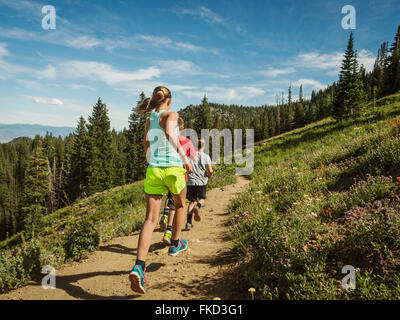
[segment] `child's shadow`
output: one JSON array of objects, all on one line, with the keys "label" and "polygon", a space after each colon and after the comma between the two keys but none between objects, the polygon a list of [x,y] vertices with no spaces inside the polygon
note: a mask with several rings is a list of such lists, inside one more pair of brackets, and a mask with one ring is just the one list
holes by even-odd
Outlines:
[{"label": "child's shadow", "polygon": [[163,242],[159,242],[159,243],[152,244],[150,247],[149,252],[153,252],[157,250],[163,249],[169,245]]},{"label": "child's shadow", "polygon": [[165,263],[151,263],[150,265],[146,267],[146,272],[155,272],[159,270],[160,268],[165,266]]}]

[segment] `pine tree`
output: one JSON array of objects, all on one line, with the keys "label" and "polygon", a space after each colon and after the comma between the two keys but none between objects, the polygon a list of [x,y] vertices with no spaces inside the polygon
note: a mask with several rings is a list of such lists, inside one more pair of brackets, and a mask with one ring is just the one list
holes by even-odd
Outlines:
[{"label": "pine tree", "polygon": [[342,63],[338,88],[334,103],[333,115],[336,119],[340,120],[351,115],[353,115],[355,110],[361,101],[365,98],[365,94],[358,68],[357,54],[354,49],[354,40],[353,33],[351,32],[344,58]]},{"label": "pine tree", "polygon": [[304,126],[304,113],[303,104],[301,101],[296,104],[294,118],[295,128],[300,128]]},{"label": "pine tree", "polygon": [[25,176],[24,187],[25,190],[21,209],[23,216],[24,230],[29,237],[35,229],[36,230],[40,223],[41,218],[46,214],[46,201],[50,192],[50,188],[48,178],[48,166],[49,168],[48,160],[44,158],[41,136],[36,136],[34,141],[35,147],[34,152],[29,161]]},{"label": "pine tree", "polygon": [[88,195],[89,179],[90,172],[89,171],[89,146],[89,136],[85,119],[81,116],[77,125],[76,130],[73,137],[73,142],[71,150],[70,159],[70,167],[68,179],[69,184],[69,188],[70,200],[74,202],[77,198],[81,198]]},{"label": "pine tree", "polygon": [[300,85],[299,92],[299,102],[302,103],[303,103],[303,89],[302,85]]},{"label": "pine tree", "polygon": [[[143,148],[144,134],[146,124],[148,115],[143,115],[136,112],[134,107],[131,114],[129,118],[129,128],[126,133],[127,145],[127,181],[131,182],[143,179],[146,171],[147,163],[146,155]],[[144,92],[140,93],[140,98],[137,104],[139,104],[146,99]]]},{"label": "pine tree", "polygon": [[99,98],[93,109],[92,115],[89,117],[88,122],[89,152],[88,160],[89,164],[88,185],[88,193],[92,194],[106,190],[112,187],[113,175],[113,170],[112,166],[113,162],[112,145],[112,138],[110,128],[110,120],[108,116],[108,111],[106,106]]},{"label": "pine tree", "polygon": [[211,110],[206,95],[205,95],[200,106],[199,113],[196,118],[194,125],[194,128],[199,136],[201,135],[201,129],[210,129],[212,124],[211,115]]},{"label": "pine tree", "polygon": [[386,80],[387,84],[385,86],[387,89],[386,94],[390,94],[400,90],[400,26],[399,26],[395,37],[390,50],[391,55],[386,59],[388,60],[387,67],[387,75]]}]

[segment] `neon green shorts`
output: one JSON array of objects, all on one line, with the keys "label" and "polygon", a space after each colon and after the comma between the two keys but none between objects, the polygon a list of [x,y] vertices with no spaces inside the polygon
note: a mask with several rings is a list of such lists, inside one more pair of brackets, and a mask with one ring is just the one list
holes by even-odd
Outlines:
[{"label": "neon green shorts", "polygon": [[171,193],[176,195],[181,193],[181,191],[185,188],[186,184],[185,178],[186,170],[181,167],[148,167],[146,173],[146,178],[144,184],[144,190],[146,194],[153,195],[167,195],[169,190]]}]

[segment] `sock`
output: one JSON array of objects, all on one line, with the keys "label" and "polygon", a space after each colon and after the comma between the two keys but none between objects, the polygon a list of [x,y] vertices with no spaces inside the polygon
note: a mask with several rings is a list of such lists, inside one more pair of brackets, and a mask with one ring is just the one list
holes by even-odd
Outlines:
[{"label": "sock", "polygon": [[172,231],[172,226],[167,226],[167,230]]},{"label": "sock", "polygon": [[145,261],[140,260],[136,260],[136,265],[138,265],[142,266],[142,269],[146,268],[145,267]]},{"label": "sock", "polygon": [[171,238],[171,245],[175,247],[178,247],[179,242],[179,238],[178,240],[172,240]]},{"label": "sock", "polygon": [[187,222],[191,224],[192,224],[192,218],[193,214],[188,214],[187,217]]}]

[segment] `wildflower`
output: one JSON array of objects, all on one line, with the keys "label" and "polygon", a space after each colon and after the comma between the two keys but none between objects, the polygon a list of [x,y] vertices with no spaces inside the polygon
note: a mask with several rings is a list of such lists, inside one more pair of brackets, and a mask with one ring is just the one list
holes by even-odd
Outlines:
[{"label": "wildflower", "polygon": [[317,214],[314,212],[311,213],[312,216],[317,217]]},{"label": "wildflower", "polygon": [[248,211],[244,211],[242,214],[242,216],[244,216],[248,215],[249,212]]},{"label": "wildflower", "polygon": [[331,208],[329,207],[326,211],[327,214],[330,214]]},{"label": "wildflower", "polygon": [[267,209],[269,212],[272,211],[272,208],[267,208]]},{"label": "wildflower", "polygon": [[256,291],[255,288],[249,288],[248,290],[250,293],[252,297],[252,300],[254,300],[254,292]]}]

